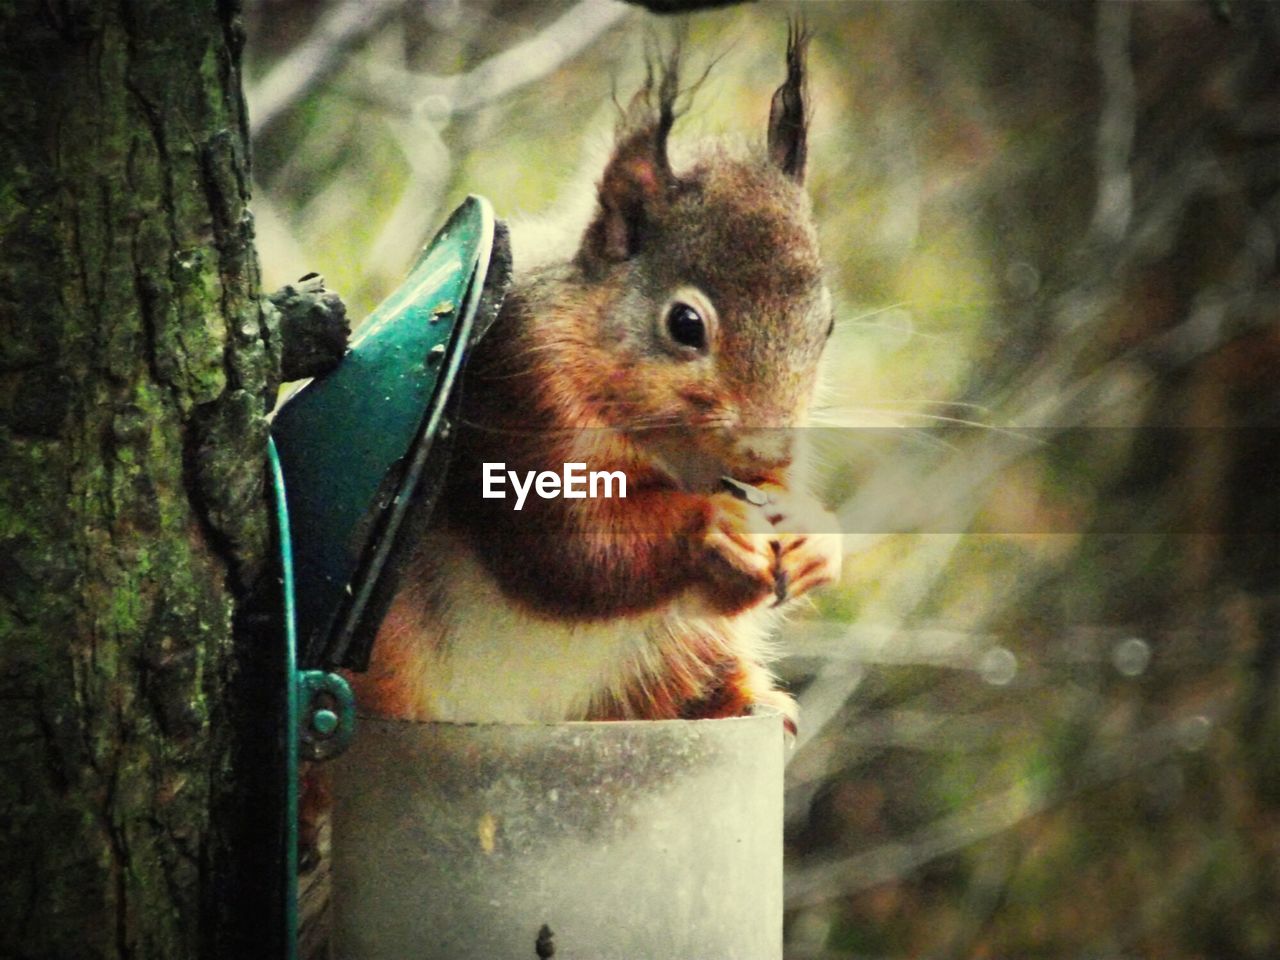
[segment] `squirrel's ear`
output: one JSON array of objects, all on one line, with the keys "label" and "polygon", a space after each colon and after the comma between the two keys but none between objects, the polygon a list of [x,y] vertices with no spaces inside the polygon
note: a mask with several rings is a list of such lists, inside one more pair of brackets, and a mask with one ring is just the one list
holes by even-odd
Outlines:
[{"label": "squirrel's ear", "polygon": [[787,50],[787,76],[784,82],[775,92],[772,100],[768,129],[768,151],[771,161],[797,183],[803,183],[807,158],[808,97],[805,59],[810,35],[801,22],[793,21],[789,24]]},{"label": "squirrel's ear", "polygon": [[678,89],[676,53],[660,69],[661,75],[656,92],[652,63],[644,86],[633,98],[620,120],[615,145],[599,185],[597,211],[583,239],[581,257],[588,265],[628,260],[640,250],[647,227],[656,213],[665,206],[676,184],[667,156],[667,139],[676,115],[675,102]]}]

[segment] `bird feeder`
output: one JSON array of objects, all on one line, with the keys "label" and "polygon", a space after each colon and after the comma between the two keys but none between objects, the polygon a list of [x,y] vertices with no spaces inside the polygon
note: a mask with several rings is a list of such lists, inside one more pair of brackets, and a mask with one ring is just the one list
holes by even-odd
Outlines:
[{"label": "bird feeder", "polygon": [[[333,954],[339,960],[482,957],[531,958],[738,957],[759,960],[781,957],[783,727],[776,714],[725,720],[540,724],[436,724],[362,717],[340,670],[363,670],[404,561],[422,532],[442,485],[468,350],[495,316],[508,278],[504,231],[484,199],[470,196],[423,251],[403,284],[369,317],[341,365],[292,394],[273,419],[271,453],[276,494],[286,644],[285,829],[294,831],[299,760],[335,759],[332,854]],[[285,836],[285,949],[296,957],[296,834]]]}]

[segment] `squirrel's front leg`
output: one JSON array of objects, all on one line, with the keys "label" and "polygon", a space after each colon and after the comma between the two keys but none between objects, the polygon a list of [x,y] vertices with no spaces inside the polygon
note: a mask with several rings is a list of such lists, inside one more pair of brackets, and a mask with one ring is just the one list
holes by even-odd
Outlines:
[{"label": "squirrel's front leg", "polygon": [[736,614],[771,598],[774,607],[838,578],[841,566],[840,538],[835,518],[812,499],[786,491],[781,485],[772,484],[759,488],[768,497],[764,504],[755,504],[727,491],[711,496],[711,516],[701,543],[706,560],[703,595],[718,613]]},{"label": "squirrel's front leg", "polygon": [[[701,594],[715,612],[732,617],[726,625],[728,647],[733,648],[758,627],[732,616],[766,604],[776,607],[840,576],[841,544],[835,518],[809,497],[790,493],[777,483],[755,491],[766,494],[765,503],[751,503],[729,492],[715,494],[710,498],[711,516],[701,543],[704,558]],[[774,686],[774,678],[752,653],[755,645],[749,641],[729,660],[722,664],[717,682],[683,712],[686,717],[716,717],[740,715],[762,704],[778,709],[790,734],[796,733],[797,711],[793,697]]]}]

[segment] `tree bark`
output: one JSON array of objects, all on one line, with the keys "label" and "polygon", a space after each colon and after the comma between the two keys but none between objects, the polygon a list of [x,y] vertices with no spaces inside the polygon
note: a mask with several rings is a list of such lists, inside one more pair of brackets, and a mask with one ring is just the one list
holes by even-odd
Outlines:
[{"label": "tree bark", "polygon": [[0,955],[7,957],[183,957],[216,954],[227,914],[215,877],[225,875],[232,847],[212,811],[228,809],[233,737],[228,690],[234,672],[233,616],[238,600],[268,554],[270,530],[263,490],[264,400],[273,393],[278,356],[270,310],[262,307],[249,211],[248,143],[240,83],[242,33],[234,0],[14,1],[0,5],[0,437],[0,700],[7,711],[0,735],[5,771],[0,782]]}]

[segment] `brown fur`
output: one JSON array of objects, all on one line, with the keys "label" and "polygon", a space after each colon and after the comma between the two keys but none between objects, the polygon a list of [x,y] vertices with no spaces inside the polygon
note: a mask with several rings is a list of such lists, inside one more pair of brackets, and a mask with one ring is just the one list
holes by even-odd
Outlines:
[{"label": "brown fur", "polygon": [[[749,643],[739,642],[735,619],[773,600],[781,578],[803,591],[834,576],[839,562],[828,539],[811,535],[829,519],[791,487],[792,453],[785,430],[803,422],[830,322],[816,233],[793,149],[784,166],[768,155],[737,157],[709,148],[685,172],[672,171],[665,150],[678,96],[673,61],[632,100],[620,123],[617,144],[600,182],[596,212],[573,259],[519,278],[493,327],[468,363],[458,446],[434,535],[467,545],[508,602],[534,620],[566,624],[610,622],[647,615],[692,600],[705,616],[664,633],[644,662],[618,664],[618,681],[600,686],[581,718],[660,718],[738,715],[761,701],[788,707]],[[355,679],[363,706],[392,715],[423,715],[422,699],[405,684],[431,681],[414,643],[447,658],[450,642],[432,580],[450,573],[434,569],[430,538],[379,635],[369,676]],[[591,470],[622,470],[628,475],[627,499],[528,499],[522,511],[481,496],[481,464],[499,460],[515,471],[559,470],[565,462],[586,462]],[[695,356],[663,339],[663,310],[676,291],[692,286],[714,305],[707,354]],[[716,488],[721,473],[770,488],[780,500],[768,515]],[[803,40],[792,38],[788,98],[803,97]],[[770,130],[770,155],[778,154],[777,137],[798,135]]]}]

